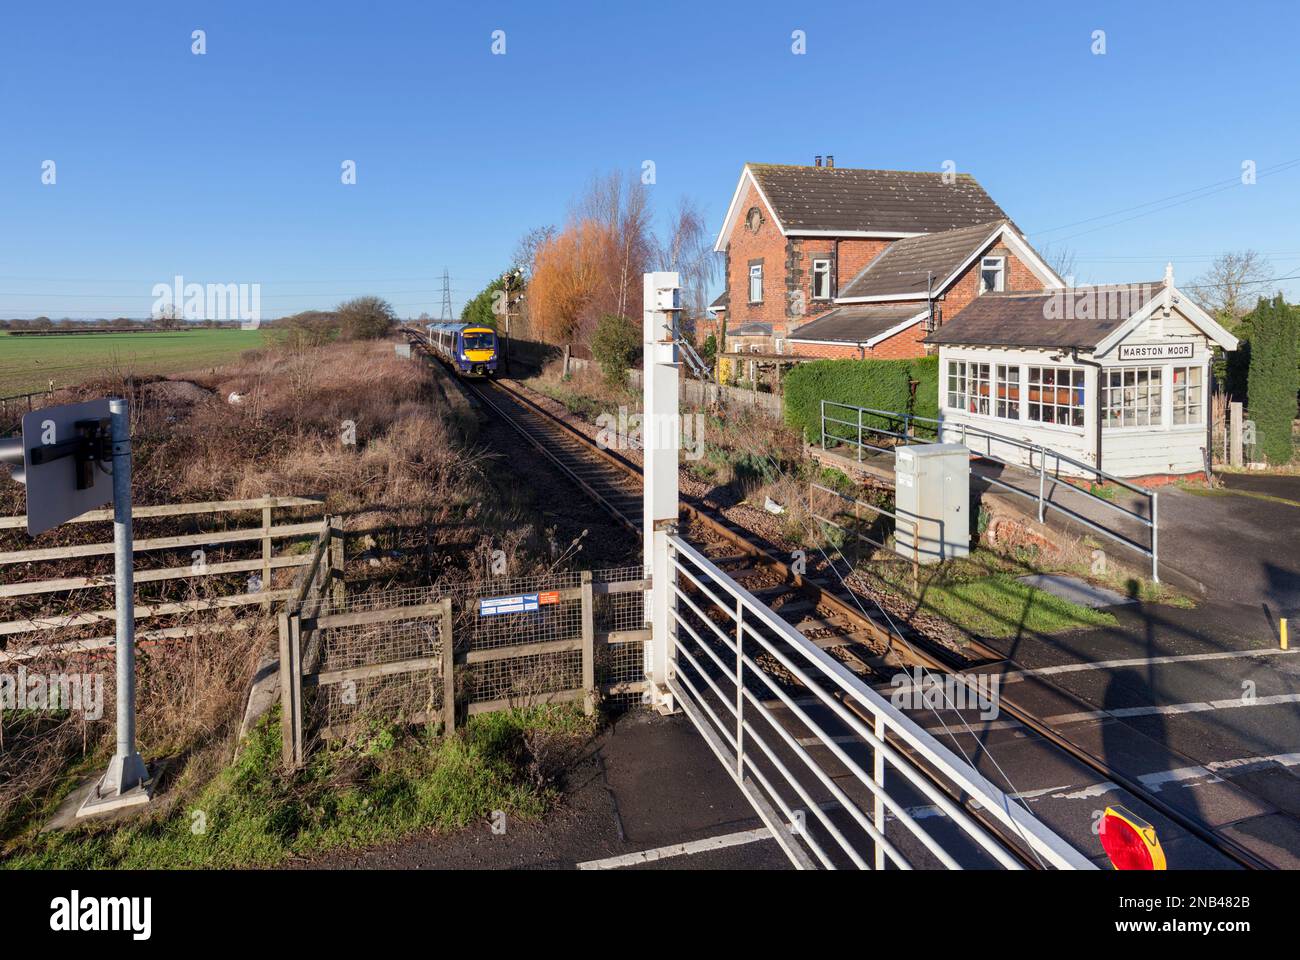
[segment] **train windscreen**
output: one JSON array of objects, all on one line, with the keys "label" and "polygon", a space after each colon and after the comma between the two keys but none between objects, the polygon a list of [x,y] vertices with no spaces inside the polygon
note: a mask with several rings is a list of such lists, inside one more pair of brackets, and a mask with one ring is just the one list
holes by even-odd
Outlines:
[{"label": "train windscreen", "polygon": [[490,350],[494,348],[495,344],[495,339],[493,333],[467,333],[462,335],[464,350]]}]

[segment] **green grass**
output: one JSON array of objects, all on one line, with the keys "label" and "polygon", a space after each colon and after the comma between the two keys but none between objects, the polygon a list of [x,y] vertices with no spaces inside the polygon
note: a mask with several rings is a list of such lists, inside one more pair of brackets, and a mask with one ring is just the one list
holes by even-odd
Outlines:
[{"label": "green grass", "polygon": [[1112,626],[1118,623],[1112,614],[1079,605],[1019,582],[1011,574],[1000,573],[970,581],[922,585],[921,608],[945,618],[972,633],[987,637],[1011,637],[1029,633],[1048,634],[1084,627]]},{"label": "green grass", "polygon": [[53,379],[57,387],[67,386],[112,371],[139,374],[163,374],[222,365],[236,358],[242,351],[262,347],[271,331],[223,329],[197,329],[192,331],[168,333],[84,334],[61,336],[12,336],[0,333],[0,397],[42,389]]},{"label": "green grass", "polygon": [[394,839],[421,829],[451,830],[487,820],[498,809],[510,820],[536,821],[555,798],[557,788],[529,771],[541,761],[539,743],[582,743],[592,732],[592,722],[572,707],[549,706],[475,716],[451,738],[378,729],[367,740],[345,750],[319,750],[304,771],[292,778],[282,772],[278,716],[274,712],[251,734],[239,759],[199,791],[163,811],[113,827],[90,826],[38,835],[12,849],[4,865],[10,868],[143,869],[264,867],[342,847],[355,847]]}]

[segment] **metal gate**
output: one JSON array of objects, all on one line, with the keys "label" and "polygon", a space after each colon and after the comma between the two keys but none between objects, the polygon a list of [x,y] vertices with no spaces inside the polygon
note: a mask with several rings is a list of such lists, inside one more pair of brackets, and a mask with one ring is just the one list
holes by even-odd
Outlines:
[{"label": "metal gate", "polygon": [[802,868],[910,869],[914,867],[1090,868],[1095,865],[826,652],[779,617],[679,536],[668,537],[670,573],[669,688],[795,865]]}]

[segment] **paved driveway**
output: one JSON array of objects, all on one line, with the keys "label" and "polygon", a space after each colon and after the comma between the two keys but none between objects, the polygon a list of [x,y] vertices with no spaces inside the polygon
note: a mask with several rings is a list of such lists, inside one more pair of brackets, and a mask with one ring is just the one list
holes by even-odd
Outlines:
[{"label": "paved driveway", "polygon": [[1255,476],[1222,474],[1223,488],[1198,494],[1171,487],[1160,490],[1161,561],[1201,582],[1218,600],[1267,608],[1273,616],[1300,616],[1300,476]]}]

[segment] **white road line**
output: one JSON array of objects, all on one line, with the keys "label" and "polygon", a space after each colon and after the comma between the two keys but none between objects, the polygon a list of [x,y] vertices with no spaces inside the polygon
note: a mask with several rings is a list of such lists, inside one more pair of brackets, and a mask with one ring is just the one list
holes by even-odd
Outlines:
[{"label": "white road line", "polygon": [[671,845],[609,858],[578,863],[577,868],[581,870],[603,870],[623,868],[681,856],[689,856],[773,838],[767,827],[756,829],[727,834],[685,843]]},{"label": "white road line", "polygon": [[[982,676],[998,677],[1001,683],[1019,682],[1029,677],[1052,676],[1076,672],[1109,670],[1163,664],[1263,657],[1300,653],[1300,649],[1261,648],[1247,650],[1178,655],[1082,662],[1012,671],[1000,674],[993,670],[962,672],[955,676],[975,678]],[[893,687],[886,684],[876,684],[875,689],[883,694],[907,694],[917,689],[915,684]]]},{"label": "white road line", "polygon": [[1229,659],[1262,657],[1276,655],[1300,653],[1300,650],[1283,650],[1278,647],[1257,649],[1181,655],[1171,655],[1143,658],[1121,659],[1075,663],[1013,671],[1001,675],[1002,682],[1015,682],[1030,676],[1048,676],[1081,671],[1102,670],[1172,663],[1196,662]]}]

